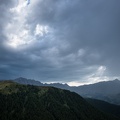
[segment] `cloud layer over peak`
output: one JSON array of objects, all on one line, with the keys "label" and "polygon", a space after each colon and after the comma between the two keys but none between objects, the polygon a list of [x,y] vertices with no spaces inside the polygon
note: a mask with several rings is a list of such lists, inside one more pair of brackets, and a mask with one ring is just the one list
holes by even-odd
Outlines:
[{"label": "cloud layer over peak", "polygon": [[120,57],[119,53],[120,49],[119,45],[120,43],[120,6],[119,8],[120,2],[117,0],[89,0],[51,0],[31,0],[31,4],[28,0],[29,5],[24,5],[25,1],[23,0],[17,4],[16,0],[10,0],[6,2],[6,0],[0,0],[0,29],[1,27],[0,36],[0,75],[1,79],[15,78],[20,76],[29,78],[33,78],[39,80],[43,82],[54,82],[54,81],[71,83],[76,81],[76,83],[90,83],[99,81],[112,79],[116,77],[119,78],[120,70],[120,63],[119,65]]}]

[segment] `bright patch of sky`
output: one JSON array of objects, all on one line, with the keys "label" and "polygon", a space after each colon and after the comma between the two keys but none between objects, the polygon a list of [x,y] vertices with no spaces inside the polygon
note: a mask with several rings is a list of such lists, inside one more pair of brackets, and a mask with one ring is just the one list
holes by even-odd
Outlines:
[{"label": "bright patch of sky", "polygon": [[6,32],[7,34],[8,40],[6,44],[11,47],[15,49],[17,48],[18,49],[22,48],[27,45],[27,46],[31,44],[37,40],[36,36],[42,37],[48,33],[49,27],[45,25],[44,27],[44,25],[36,24],[36,26],[33,31],[34,31],[34,34],[31,35],[31,25],[27,23],[27,18],[30,14],[30,7],[29,9],[30,4],[30,0],[18,0],[17,5],[15,7],[11,8],[10,7],[10,11],[13,15],[14,13],[14,17],[13,17],[11,22],[7,24],[6,28]]}]

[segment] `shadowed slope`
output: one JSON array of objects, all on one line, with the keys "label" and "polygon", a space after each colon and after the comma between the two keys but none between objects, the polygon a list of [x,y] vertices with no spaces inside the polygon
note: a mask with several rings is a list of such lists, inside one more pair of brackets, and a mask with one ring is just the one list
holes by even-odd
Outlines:
[{"label": "shadowed slope", "polygon": [[9,81],[2,81],[4,82],[0,82],[0,119],[3,120],[99,120],[116,120],[116,118],[106,115],[99,111],[93,107],[88,103],[81,97],[77,94],[76,93],[65,90],[59,89],[52,87],[42,87],[27,85],[22,85]]}]

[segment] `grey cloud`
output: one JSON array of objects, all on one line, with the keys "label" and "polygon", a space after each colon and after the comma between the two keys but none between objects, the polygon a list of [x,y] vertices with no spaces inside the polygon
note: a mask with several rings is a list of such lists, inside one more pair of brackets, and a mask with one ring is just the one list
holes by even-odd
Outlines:
[{"label": "grey cloud", "polygon": [[[26,19],[26,24],[30,25],[30,32],[33,37],[36,24],[45,25],[49,26],[51,29],[50,33],[42,37],[37,36],[37,42],[34,42],[33,45],[29,46],[24,49],[20,51],[13,51],[8,48],[4,48],[2,44],[0,50],[0,67],[1,75],[3,71],[5,76],[3,76],[12,78],[21,76],[25,77],[38,79],[44,81],[63,81],[82,80],[86,76],[94,72],[94,66],[106,66],[108,73],[107,72],[108,77],[115,76],[119,76],[120,72],[119,68],[120,68],[119,64],[120,58],[119,52],[120,48],[119,46],[120,32],[119,34],[120,28],[120,23],[119,25],[120,17],[120,6],[119,8],[120,2],[117,0],[105,0],[107,1],[101,0],[69,0],[48,0],[44,1],[41,1],[32,8],[31,9]],[[5,36],[4,29],[6,23],[9,22],[8,19],[10,17],[9,13],[6,8],[4,14],[0,12],[3,17],[0,21],[0,25],[4,26],[0,34],[2,40]],[[85,50],[83,54],[79,56],[79,50],[81,49]],[[92,67],[93,65],[93,71],[85,68]],[[9,5],[6,1],[3,5],[7,6]],[[3,10],[3,8],[0,4],[0,10]],[[2,3],[5,1],[1,0],[0,3]],[[10,71],[8,77],[7,75],[9,70]],[[32,6],[32,0],[30,6],[28,7]],[[2,67],[5,65],[6,67]]]}]

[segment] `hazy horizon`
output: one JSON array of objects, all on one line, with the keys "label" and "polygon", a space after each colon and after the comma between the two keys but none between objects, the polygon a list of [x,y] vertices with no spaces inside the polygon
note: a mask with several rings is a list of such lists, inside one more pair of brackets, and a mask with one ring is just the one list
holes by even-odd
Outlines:
[{"label": "hazy horizon", "polygon": [[[104,82],[115,81],[116,80],[120,81],[120,80],[116,78],[117,79],[103,81],[99,81],[92,83],[94,82],[88,83],[80,83],[79,81],[79,83],[75,81],[73,82],[65,82],[57,81],[49,82],[45,81],[47,82],[41,81],[38,79],[33,79],[29,78],[17,77],[19,78],[11,79],[5,79],[5,80],[18,80],[19,79],[24,80],[24,79],[29,81],[30,80],[31,80],[35,81],[40,82],[43,84],[61,84],[65,85],[66,84],[71,87],[76,87],[86,85],[97,84],[95,83]],[[4,80],[4,79],[1,79],[0,80],[0,81]]]}]

